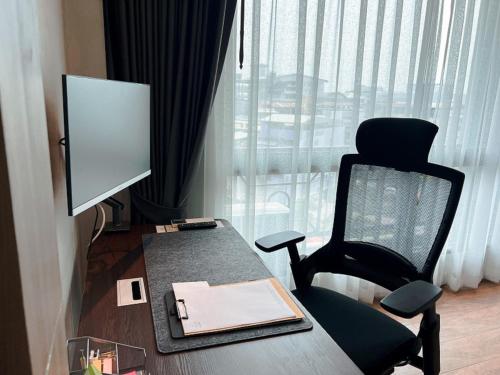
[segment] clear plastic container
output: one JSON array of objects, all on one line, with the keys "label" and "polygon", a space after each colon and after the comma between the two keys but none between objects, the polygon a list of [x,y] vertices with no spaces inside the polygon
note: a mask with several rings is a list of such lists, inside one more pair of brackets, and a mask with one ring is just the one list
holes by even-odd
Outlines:
[{"label": "clear plastic container", "polygon": [[69,374],[90,375],[148,375],[145,368],[146,358],[146,353],[144,348],[137,347],[101,339],[90,337],[78,337],[67,340],[69,370]]}]

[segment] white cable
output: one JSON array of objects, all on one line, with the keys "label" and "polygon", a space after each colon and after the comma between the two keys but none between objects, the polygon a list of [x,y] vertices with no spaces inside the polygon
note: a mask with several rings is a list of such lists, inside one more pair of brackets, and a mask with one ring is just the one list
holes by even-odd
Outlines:
[{"label": "white cable", "polygon": [[101,233],[105,225],[106,218],[105,211],[103,207],[99,202],[97,205],[100,209],[102,213],[102,223],[100,228],[94,237],[92,238],[91,243],[95,243],[94,242],[98,237]]}]

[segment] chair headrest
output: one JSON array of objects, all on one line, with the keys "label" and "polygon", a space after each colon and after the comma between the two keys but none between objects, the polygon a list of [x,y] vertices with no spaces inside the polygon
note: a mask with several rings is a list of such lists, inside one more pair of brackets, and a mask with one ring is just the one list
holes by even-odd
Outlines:
[{"label": "chair headrest", "polygon": [[409,167],[422,164],[427,162],[429,152],[438,129],[436,125],[424,120],[409,118],[374,118],[365,121],[360,124],[356,136],[356,146],[358,153],[368,160],[403,167]]}]

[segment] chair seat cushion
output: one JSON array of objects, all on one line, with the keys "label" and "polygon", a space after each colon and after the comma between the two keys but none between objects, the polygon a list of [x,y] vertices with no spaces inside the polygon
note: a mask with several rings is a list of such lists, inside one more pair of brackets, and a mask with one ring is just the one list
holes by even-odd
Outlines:
[{"label": "chair seat cushion", "polygon": [[382,313],[364,304],[331,290],[318,287],[309,287],[309,288],[292,292],[328,333],[365,374],[380,374],[402,361],[406,360],[410,356],[417,355],[420,349],[420,343],[416,336],[406,327]]}]

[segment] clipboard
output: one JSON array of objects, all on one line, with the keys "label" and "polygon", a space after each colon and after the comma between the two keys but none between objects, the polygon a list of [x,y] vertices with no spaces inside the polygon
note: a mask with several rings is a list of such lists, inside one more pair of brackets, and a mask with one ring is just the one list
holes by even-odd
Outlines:
[{"label": "clipboard", "polygon": [[[171,337],[177,339],[189,337],[195,337],[248,329],[264,327],[274,325],[299,323],[303,321],[305,315],[293,300],[285,289],[277,279],[273,277],[268,279],[271,283],[277,293],[288,306],[295,315],[295,317],[289,318],[279,319],[271,321],[248,324],[225,328],[217,329],[200,333],[186,335],[183,330],[182,319],[189,319],[189,313],[184,300],[177,300],[173,291],[170,291],[165,294],[165,300]],[[234,283],[232,284],[223,284],[227,286],[236,285],[242,283]],[[218,286],[210,286],[215,288]]]}]

